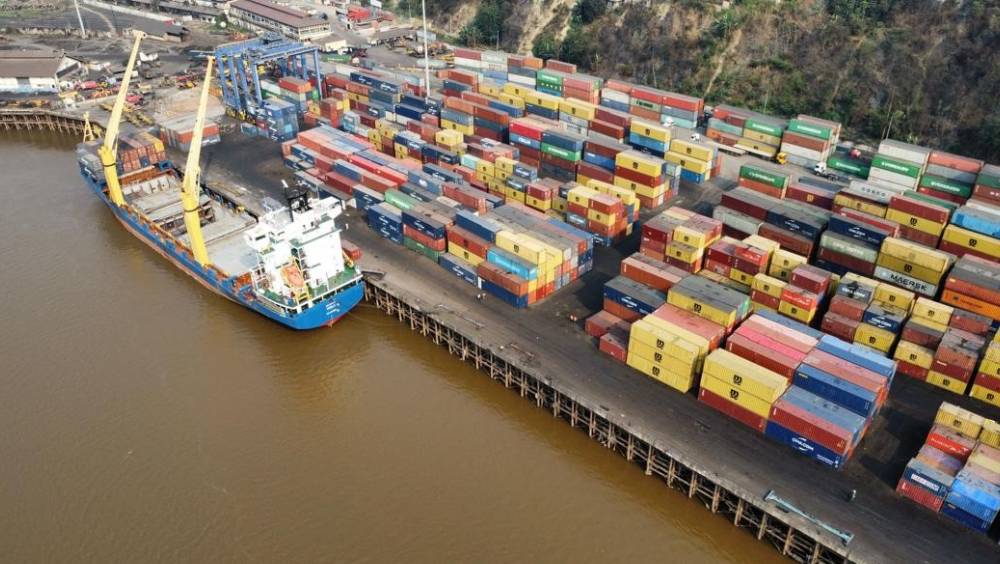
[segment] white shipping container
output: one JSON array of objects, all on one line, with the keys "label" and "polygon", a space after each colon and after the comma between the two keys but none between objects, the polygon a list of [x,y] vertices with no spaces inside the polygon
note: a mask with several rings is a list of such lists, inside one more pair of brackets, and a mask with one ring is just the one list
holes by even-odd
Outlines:
[{"label": "white shipping container", "polygon": [[915,189],[918,183],[917,179],[901,174],[878,168],[873,166],[870,170],[869,175],[869,180],[877,180],[883,183],[887,183],[890,185],[895,185],[910,189]]},{"label": "white shipping container", "polygon": [[560,121],[575,125],[579,127],[588,128],[589,126],[589,121],[585,119],[579,117],[564,113],[560,113]]},{"label": "white shipping container", "polygon": [[454,59],[454,63],[456,67],[460,67],[474,69],[478,69],[482,68],[482,62],[478,60],[456,57]]},{"label": "white shipping container", "polygon": [[926,164],[930,154],[931,150],[927,148],[890,139],[886,139],[880,143],[878,153],[882,154],[888,157],[911,162],[921,166]]},{"label": "white shipping container", "polygon": [[481,54],[481,60],[488,63],[501,64],[506,67],[508,58],[508,54],[500,51],[483,51]]},{"label": "white shipping container", "polygon": [[528,77],[520,75],[513,74],[509,74],[508,79],[510,82],[531,87],[534,88],[536,84],[535,77]]},{"label": "white shipping container", "polygon": [[851,181],[849,187],[881,203],[889,203],[892,196],[902,194],[912,189],[906,187],[886,182],[881,182],[870,178],[868,181],[856,180]]},{"label": "white shipping container", "polygon": [[803,147],[786,142],[783,142],[780,147],[780,151],[784,152],[790,155],[794,155],[815,161],[825,160],[825,156],[822,152]]},{"label": "white shipping container", "polygon": [[506,63],[502,63],[484,62],[482,68],[485,70],[497,71],[502,72],[507,72],[508,69]]},{"label": "white shipping container", "polygon": [[601,98],[604,99],[622,103],[626,104],[630,104],[630,97],[628,93],[621,92],[616,90],[606,88],[601,90]]}]

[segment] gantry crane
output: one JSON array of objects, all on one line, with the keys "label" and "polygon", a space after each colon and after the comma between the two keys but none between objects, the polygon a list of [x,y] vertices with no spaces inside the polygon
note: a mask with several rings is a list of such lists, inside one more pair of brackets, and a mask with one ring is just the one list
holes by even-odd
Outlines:
[{"label": "gantry crane", "polygon": [[184,212],[184,219],[191,249],[195,259],[200,265],[204,266],[210,263],[201,227],[199,210],[200,206],[200,166],[199,162],[205,123],[205,118],[214,58],[210,56],[207,60],[206,72],[200,96],[192,138],[185,167],[182,191],[182,200]]},{"label": "gantry crane", "polygon": [[104,136],[104,140],[98,151],[108,188],[111,201],[118,206],[122,206],[125,202],[117,172],[117,146],[120,124],[125,105],[132,73],[133,73],[141,41],[145,37],[145,33],[137,30],[135,34],[135,40],[126,66],[125,73],[120,85]]}]

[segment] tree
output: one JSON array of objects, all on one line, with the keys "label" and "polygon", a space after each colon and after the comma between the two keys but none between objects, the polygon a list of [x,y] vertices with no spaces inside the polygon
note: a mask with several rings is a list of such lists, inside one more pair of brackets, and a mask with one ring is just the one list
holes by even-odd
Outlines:
[{"label": "tree", "polygon": [[532,52],[535,57],[541,58],[547,60],[558,56],[560,47],[559,43],[551,33],[547,32],[543,32],[537,36],[534,40],[532,48]]},{"label": "tree", "polygon": [[559,49],[559,56],[560,60],[574,64],[583,69],[592,69],[597,51],[593,35],[588,33],[579,26],[572,26],[568,32]]},{"label": "tree", "polygon": [[577,0],[572,13],[574,19],[583,24],[589,24],[603,15],[606,11],[607,5],[606,0]]}]

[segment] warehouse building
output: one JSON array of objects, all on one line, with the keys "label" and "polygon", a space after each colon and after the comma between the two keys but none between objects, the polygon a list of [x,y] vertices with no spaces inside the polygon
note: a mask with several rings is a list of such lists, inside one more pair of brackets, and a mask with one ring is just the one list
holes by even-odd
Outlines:
[{"label": "warehouse building", "polygon": [[41,49],[37,50],[0,50],[0,92],[28,93],[59,92],[59,84],[81,69],[80,61],[66,56],[62,52]]},{"label": "warehouse building", "polygon": [[293,39],[302,41],[325,36],[331,34],[331,26],[329,22],[309,15],[298,10],[283,6],[264,0],[238,0],[230,5],[229,17],[233,22],[242,27],[257,31],[274,31]]}]

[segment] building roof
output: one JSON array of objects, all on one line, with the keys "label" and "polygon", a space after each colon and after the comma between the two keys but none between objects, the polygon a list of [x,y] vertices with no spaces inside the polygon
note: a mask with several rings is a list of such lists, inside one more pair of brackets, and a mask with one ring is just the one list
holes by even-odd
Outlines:
[{"label": "building roof", "polygon": [[237,0],[230,7],[240,9],[294,28],[300,28],[326,24],[326,21],[312,17],[305,13],[295,9],[281,6],[265,0]]},{"label": "building roof", "polygon": [[0,77],[54,77],[63,59],[62,53],[46,49],[36,50],[0,50]]}]

